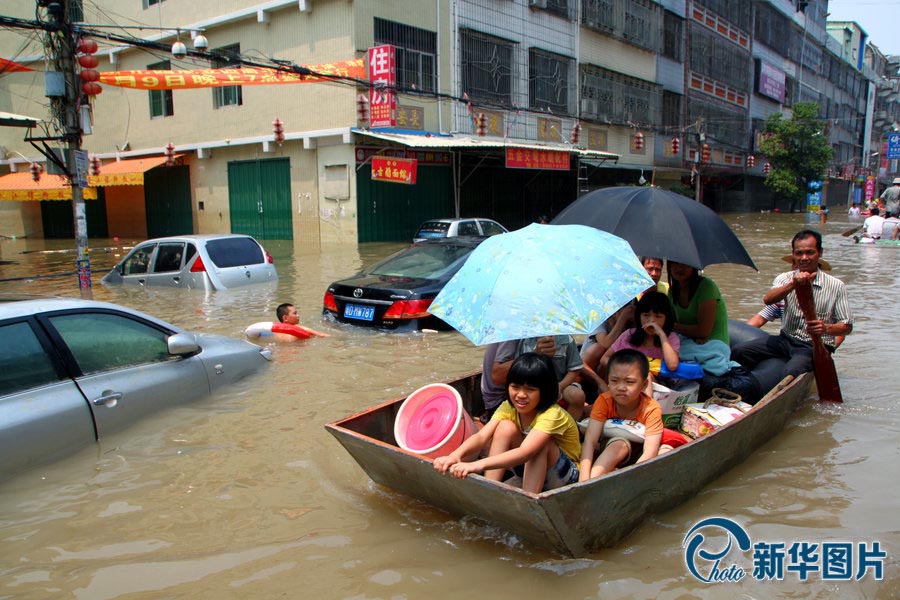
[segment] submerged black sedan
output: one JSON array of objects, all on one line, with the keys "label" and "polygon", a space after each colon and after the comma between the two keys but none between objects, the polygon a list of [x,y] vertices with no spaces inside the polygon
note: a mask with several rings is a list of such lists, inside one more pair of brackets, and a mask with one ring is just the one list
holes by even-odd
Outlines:
[{"label": "submerged black sedan", "polygon": [[420,242],[392,255],[349,278],[332,283],[325,292],[323,313],[343,323],[402,331],[428,329],[446,329],[448,325],[428,312],[430,304],[444,286],[461,267],[473,249],[486,238],[480,237],[455,237]]}]

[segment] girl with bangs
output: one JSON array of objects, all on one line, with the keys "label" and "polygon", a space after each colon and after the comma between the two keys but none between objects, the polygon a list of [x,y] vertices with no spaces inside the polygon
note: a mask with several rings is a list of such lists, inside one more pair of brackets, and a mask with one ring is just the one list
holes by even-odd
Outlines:
[{"label": "girl with bangs", "polygon": [[[438,457],[433,462],[435,469],[461,479],[472,473],[483,473],[486,478],[502,482],[506,469],[511,469],[522,478],[522,489],[535,493],[577,482],[579,478],[578,463],[582,451],[577,425],[569,413],[558,405],[559,386],[553,364],[547,356],[534,353],[525,353],[518,357],[510,368],[507,380],[508,397],[496,410],[489,422],[448,456]],[[488,456],[478,459],[478,455],[488,446]]]},{"label": "girl with bangs", "polygon": [[674,332],[675,320],[674,310],[667,296],[657,291],[651,291],[644,294],[638,302],[635,311],[635,322],[638,326],[625,330],[601,358],[601,368],[605,370],[610,357],[618,350],[629,348],[639,351],[648,358],[651,375],[658,375],[663,360],[670,371],[675,371],[679,364],[680,337]]}]

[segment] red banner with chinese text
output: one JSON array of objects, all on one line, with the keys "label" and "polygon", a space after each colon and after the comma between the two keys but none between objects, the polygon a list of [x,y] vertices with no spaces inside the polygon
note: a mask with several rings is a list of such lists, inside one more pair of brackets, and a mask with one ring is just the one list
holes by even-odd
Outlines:
[{"label": "red banner with chinese text", "polygon": [[570,170],[570,153],[562,151],[516,148],[506,148],[506,168],[558,170]]},{"label": "red banner with chinese text", "polygon": [[370,114],[369,121],[371,128],[386,127],[395,127],[397,103],[396,96],[394,89],[396,85],[396,54],[394,46],[388,45],[377,46],[368,49],[369,80],[374,84],[369,91]]},{"label": "red banner with chinese text", "polygon": [[372,158],[371,167],[371,179],[377,181],[382,181],[400,183],[412,185],[416,184],[417,169],[418,161],[414,159],[387,157],[383,157],[377,156]]},{"label": "red banner with chinese text", "polygon": [[[244,67],[238,68],[204,69],[187,71],[175,70],[141,70],[106,72],[100,72],[100,84],[144,90],[190,89],[242,85],[264,85],[319,82],[330,81],[330,77],[315,75],[305,75],[272,69]],[[365,61],[361,58],[353,60],[305,66],[310,70],[318,74],[365,79]]]}]

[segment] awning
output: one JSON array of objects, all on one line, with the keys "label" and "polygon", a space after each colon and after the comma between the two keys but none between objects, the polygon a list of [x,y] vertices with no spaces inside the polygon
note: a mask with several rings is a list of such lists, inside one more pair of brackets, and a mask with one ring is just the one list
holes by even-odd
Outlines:
[{"label": "awning", "polygon": [[548,150],[568,152],[575,154],[586,160],[601,161],[610,160],[617,161],[620,157],[616,154],[595,150],[581,148],[568,144],[549,142],[545,143],[516,139],[509,139],[453,134],[445,134],[430,132],[411,133],[407,130],[403,133],[384,131],[363,130],[354,128],[353,133],[385,141],[393,142],[407,147],[440,150],[468,150],[518,148],[534,150]]},{"label": "awning", "polygon": [[[25,201],[56,200],[72,200],[71,187],[68,179],[62,175],[43,173],[38,181],[34,181],[30,172],[18,172],[8,174],[0,177],[0,200]],[[83,199],[97,199],[97,193],[96,188],[83,188]]]},{"label": "awning", "polygon": [[37,122],[41,121],[42,119],[5,112],[0,112],[0,126],[17,127],[25,127],[30,128],[36,126]]},{"label": "awning", "polygon": [[[88,175],[88,183],[92,186],[139,186],[144,184],[144,173],[166,163],[166,156],[149,156],[140,158],[117,161],[101,165],[99,176]],[[176,153],[175,160],[179,159],[184,155]]]}]

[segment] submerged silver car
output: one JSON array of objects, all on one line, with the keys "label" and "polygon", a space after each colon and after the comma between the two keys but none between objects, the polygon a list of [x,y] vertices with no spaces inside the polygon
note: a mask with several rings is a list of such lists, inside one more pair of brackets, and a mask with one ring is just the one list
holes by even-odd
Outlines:
[{"label": "submerged silver car", "polygon": [[271,351],[245,341],[211,334],[193,334],[138,311],[108,303],[62,298],[19,300],[0,298],[0,383],[0,479],[35,464],[59,457],[119,430],[156,411],[196,399],[262,370],[271,359]]},{"label": "submerged silver car", "polygon": [[222,290],[257,283],[274,281],[278,279],[273,260],[257,240],[250,236],[238,234],[208,234],[176,236],[148,240],[137,245],[101,280],[103,284],[176,287],[211,290]]}]

